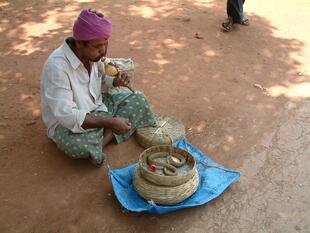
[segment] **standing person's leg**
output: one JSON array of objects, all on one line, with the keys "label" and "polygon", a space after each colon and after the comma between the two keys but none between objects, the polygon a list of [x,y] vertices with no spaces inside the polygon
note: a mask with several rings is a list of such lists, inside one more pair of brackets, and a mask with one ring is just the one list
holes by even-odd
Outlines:
[{"label": "standing person's leg", "polygon": [[234,23],[238,23],[244,25],[248,25],[248,19],[244,17],[243,10],[243,5],[245,1],[246,0],[227,0],[227,6],[226,10],[227,10],[228,19],[222,23],[222,26],[225,31],[231,31]]},{"label": "standing person's leg", "polygon": [[227,15],[228,17],[222,24],[223,29],[228,32],[232,30],[234,21],[233,18],[232,14],[233,8],[232,2],[235,0],[227,0],[227,4],[226,9]]},{"label": "standing person's leg", "polygon": [[244,24],[245,21],[249,21],[247,20],[249,19],[245,18],[243,10],[243,5],[245,1],[246,0],[228,0],[229,4],[230,5],[226,7],[229,7],[227,11],[228,11],[227,14],[232,17],[233,17],[234,23],[243,24]]},{"label": "standing person's leg", "polygon": [[245,1],[246,0],[243,0],[242,7],[242,13],[243,17],[242,20],[240,24],[248,26],[246,25],[249,25],[249,21],[248,18],[245,17],[243,11],[243,5]]}]

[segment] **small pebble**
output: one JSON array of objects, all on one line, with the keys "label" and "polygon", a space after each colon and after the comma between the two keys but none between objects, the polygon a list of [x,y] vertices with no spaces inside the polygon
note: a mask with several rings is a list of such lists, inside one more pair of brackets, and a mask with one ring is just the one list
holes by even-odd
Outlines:
[{"label": "small pebble", "polygon": [[294,227],[296,231],[300,231],[302,229],[297,225]]},{"label": "small pebble", "polygon": [[34,121],[30,121],[26,122],[26,124],[27,126],[32,125],[36,123],[36,121],[32,120]]},{"label": "small pebble", "polygon": [[122,213],[124,213],[124,214],[129,212],[125,209],[122,209]]},{"label": "small pebble", "polygon": [[254,84],[254,87],[258,88],[262,90],[263,90],[267,89],[262,86],[263,85],[258,84]]},{"label": "small pebble", "polygon": [[191,18],[187,17],[180,20],[184,21],[182,22],[187,22],[191,21]]},{"label": "small pebble", "polygon": [[194,37],[197,39],[203,39],[204,37],[198,32],[196,32]]}]

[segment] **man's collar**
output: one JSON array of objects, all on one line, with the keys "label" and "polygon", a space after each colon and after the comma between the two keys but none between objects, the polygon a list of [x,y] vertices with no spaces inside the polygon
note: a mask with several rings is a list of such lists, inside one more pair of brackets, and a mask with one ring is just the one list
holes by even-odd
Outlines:
[{"label": "man's collar", "polygon": [[74,53],[68,44],[66,40],[70,38],[70,37],[66,38],[65,38],[64,42],[62,48],[63,46],[63,50],[65,55],[69,61],[71,65],[74,69],[76,69],[80,66],[81,62],[79,59]]}]

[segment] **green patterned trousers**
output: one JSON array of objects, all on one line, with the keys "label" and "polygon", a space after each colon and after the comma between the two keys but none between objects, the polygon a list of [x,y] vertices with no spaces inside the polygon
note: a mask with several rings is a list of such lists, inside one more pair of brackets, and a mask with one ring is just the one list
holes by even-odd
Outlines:
[{"label": "green patterned trousers", "polygon": [[[155,123],[154,115],[150,108],[148,103],[143,93],[139,92],[132,93],[126,92],[118,92],[113,94],[103,94],[103,103],[108,107],[108,112],[98,111],[91,112],[94,115],[104,117],[121,117],[129,119],[131,126],[131,130],[125,134],[121,135],[114,135],[117,143],[127,140],[135,131],[137,128],[149,126]],[[101,165],[105,158],[103,151],[103,138],[104,128],[91,129],[84,133],[73,133],[68,129],[59,124],[55,131],[54,138],[59,149],[72,158],[88,158],[96,165]]]}]

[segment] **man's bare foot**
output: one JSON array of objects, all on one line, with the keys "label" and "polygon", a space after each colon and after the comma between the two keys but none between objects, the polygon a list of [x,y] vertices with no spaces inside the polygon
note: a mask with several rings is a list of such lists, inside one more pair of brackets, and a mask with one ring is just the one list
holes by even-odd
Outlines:
[{"label": "man's bare foot", "polygon": [[105,128],[104,130],[103,147],[104,147],[114,139],[114,135],[112,130],[109,128]]}]

